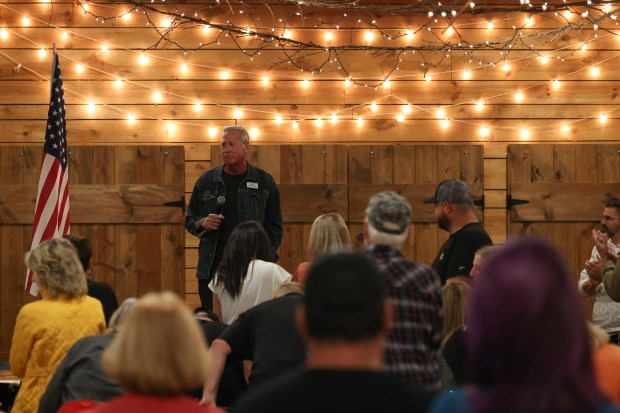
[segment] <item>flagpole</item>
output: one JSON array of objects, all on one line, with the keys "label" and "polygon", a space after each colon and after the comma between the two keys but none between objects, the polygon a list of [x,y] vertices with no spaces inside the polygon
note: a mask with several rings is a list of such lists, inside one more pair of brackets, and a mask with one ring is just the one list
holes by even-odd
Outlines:
[{"label": "flagpole", "polygon": [[56,62],[57,51],[55,41],[53,44],[53,51],[52,68],[50,78],[50,96],[52,92],[54,73]]}]

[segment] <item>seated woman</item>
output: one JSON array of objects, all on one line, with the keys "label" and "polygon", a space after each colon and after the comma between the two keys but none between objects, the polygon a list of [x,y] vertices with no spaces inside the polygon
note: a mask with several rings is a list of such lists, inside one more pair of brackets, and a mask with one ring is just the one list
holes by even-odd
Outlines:
[{"label": "seated woman", "polygon": [[311,228],[307,250],[307,254],[310,261],[299,264],[292,278],[292,281],[304,284],[312,260],[324,254],[329,253],[337,252],[350,249],[351,245],[349,232],[346,223],[338,213],[333,212],[321,215],[314,220]]},{"label": "seated woman", "polygon": [[519,238],[496,250],[485,264],[474,286],[469,307],[466,339],[471,387],[458,389],[441,394],[431,408],[431,412],[493,413],[514,412],[541,413],[619,413],[619,409],[613,407],[597,385],[593,372],[591,353],[585,317],[565,261],[552,246],[543,240]]},{"label": "seated woman", "polygon": [[105,332],[105,321],[101,303],[97,300],[86,295],[87,287],[85,275],[75,249],[67,239],[52,239],[44,242],[26,254],[25,263],[33,273],[34,279],[41,291],[42,299],[23,306],[17,316],[10,354],[10,367],[17,376],[22,378],[21,385],[13,406],[13,412],[37,412],[39,401],[48,384],[54,371],[66,354],[69,348],[80,338]]},{"label": "seated woman", "polygon": [[101,366],[101,355],[110,343],[127,316],[132,310],[137,299],[128,297],[113,314],[106,334],[86,337],[79,340],[72,346],[54,373],[50,382],[40,401],[38,413],[56,413],[62,404],[74,400],[88,399],[98,401],[106,401],[124,393],[121,387],[104,372]]},{"label": "seated woman", "polygon": [[199,406],[198,401],[185,396],[184,392],[200,386],[206,381],[210,366],[207,345],[198,325],[184,302],[172,292],[148,293],[138,300],[131,313],[102,356],[102,368],[128,392],[108,402],[93,406],[83,402],[82,409],[74,403],[64,405],[60,411],[77,411],[99,413],[221,413],[220,408]]},{"label": "seated woman", "polygon": [[258,304],[271,299],[280,284],[291,280],[291,275],[277,264],[268,261],[271,257],[269,238],[260,223],[252,221],[240,223],[233,231],[225,248],[215,277],[208,286],[214,293],[214,311],[224,323],[231,324],[241,313]]},{"label": "seated woman", "polygon": [[454,281],[446,284],[442,289],[444,322],[442,336],[442,355],[449,367],[455,384],[460,385],[466,383],[467,373],[467,355],[465,343],[465,318],[467,310],[470,288],[467,283],[460,281]]}]

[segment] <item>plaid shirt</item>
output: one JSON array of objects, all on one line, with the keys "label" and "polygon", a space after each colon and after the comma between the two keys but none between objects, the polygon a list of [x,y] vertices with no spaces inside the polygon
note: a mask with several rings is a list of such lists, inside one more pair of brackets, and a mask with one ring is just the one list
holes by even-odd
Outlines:
[{"label": "plaid shirt", "polygon": [[367,250],[367,254],[377,261],[387,294],[394,307],[394,319],[393,328],[385,347],[384,371],[385,370],[411,383],[416,383],[428,388],[440,388],[441,377],[439,364],[442,326],[442,300],[440,279],[433,269],[425,265],[406,260],[400,250],[384,245],[374,245]]}]

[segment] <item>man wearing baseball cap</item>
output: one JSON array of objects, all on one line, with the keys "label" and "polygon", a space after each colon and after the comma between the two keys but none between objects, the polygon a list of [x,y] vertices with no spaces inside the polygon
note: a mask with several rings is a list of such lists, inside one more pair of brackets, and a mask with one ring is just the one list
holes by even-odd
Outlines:
[{"label": "man wearing baseball cap", "polygon": [[443,285],[449,279],[453,278],[468,281],[475,253],[481,247],[494,244],[478,220],[474,207],[473,196],[465,183],[458,180],[444,180],[438,185],[434,196],[423,200],[425,204],[433,203],[435,207],[434,214],[440,228],[450,233],[448,240],[443,244],[431,267],[439,274]]}]

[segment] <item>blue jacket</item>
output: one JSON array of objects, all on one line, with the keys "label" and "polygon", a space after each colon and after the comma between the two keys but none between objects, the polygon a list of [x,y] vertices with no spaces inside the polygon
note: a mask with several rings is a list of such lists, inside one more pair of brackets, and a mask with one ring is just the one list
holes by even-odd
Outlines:
[{"label": "blue jacket", "polygon": [[[238,206],[239,222],[256,221],[262,224],[272,244],[273,257],[277,257],[276,251],[281,242],[283,233],[279,191],[271,175],[248,162],[247,176],[238,187]],[[222,176],[224,164],[202,174],[198,179],[195,185],[189,203],[184,227],[192,234],[200,237],[197,279],[212,279],[211,267],[215,256],[219,231],[207,231],[199,225],[200,221],[208,215],[216,211],[218,195],[226,196],[226,190]],[[248,187],[247,182],[252,182],[258,184]]]}]

